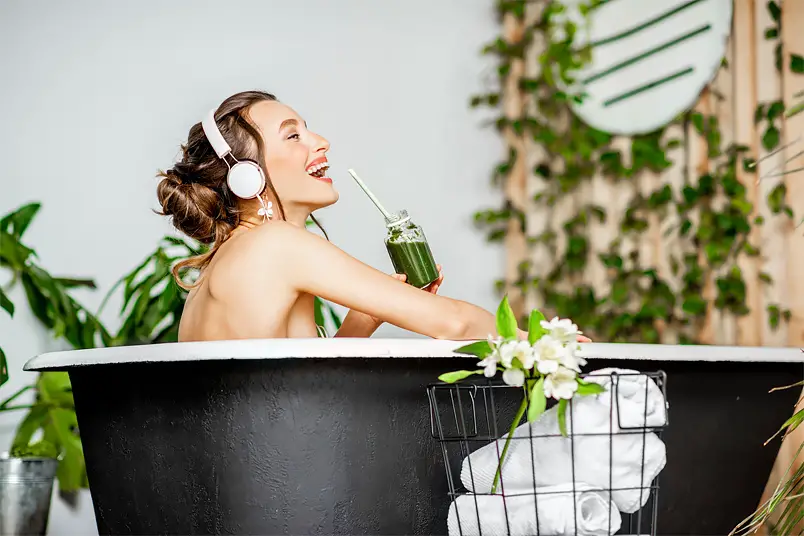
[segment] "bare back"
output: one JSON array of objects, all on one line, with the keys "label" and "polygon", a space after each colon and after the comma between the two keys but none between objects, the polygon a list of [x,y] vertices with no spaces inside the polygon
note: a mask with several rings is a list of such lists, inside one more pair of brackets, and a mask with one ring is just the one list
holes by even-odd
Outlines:
[{"label": "bare back", "polygon": [[252,231],[245,230],[240,232],[228,240],[218,249],[209,265],[202,272],[199,285],[191,290],[184,308],[179,331],[179,341],[226,340],[253,338],[294,338],[317,337],[317,330],[314,319],[314,295],[294,290],[284,279],[279,270],[271,271],[271,264],[257,271],[248,268],[254,266],[253,257],[258,254],[257,248],[266,246],[259,243]]}]

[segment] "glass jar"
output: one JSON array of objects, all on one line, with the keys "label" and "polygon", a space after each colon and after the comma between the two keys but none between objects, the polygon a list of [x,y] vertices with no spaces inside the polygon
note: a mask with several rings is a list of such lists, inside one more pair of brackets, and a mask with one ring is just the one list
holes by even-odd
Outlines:
[{"label": "glass jar", "polygon": [[388,231],[385,241],[387,250],[396,273],[407,275],[407,283],[419,288],[423,288],[435,281],[439,276],[435,261],[422,229],[411,221],[406,210],[401,210],[386,221]]}]

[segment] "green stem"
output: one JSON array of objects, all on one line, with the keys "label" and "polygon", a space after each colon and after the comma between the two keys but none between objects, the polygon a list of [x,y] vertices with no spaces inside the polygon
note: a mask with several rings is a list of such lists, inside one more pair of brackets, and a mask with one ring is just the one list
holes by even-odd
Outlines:
[{"label": "green stem", "polygon": [[0,410],[5,408],[15,399],[27,391],[27,390],[32,389],[36,386],[32,385],[29,385],[22,388],[8,398],[0,404]]},{"label": "green stem", "polygon": [[0,412],[17,410],[24,409],[30,409],[34,407],[34,405],[18,405],[16,406],[7,406],[0,408]]},{"label": "green stem", "polygon": [[494,494],[496,490],[501,474],[502,465],[515,430],[522,418],[527,408],[528,402],[527,396],[524,396],[521,404],[516,414],[509,430],[499,462],[490,493]]}]

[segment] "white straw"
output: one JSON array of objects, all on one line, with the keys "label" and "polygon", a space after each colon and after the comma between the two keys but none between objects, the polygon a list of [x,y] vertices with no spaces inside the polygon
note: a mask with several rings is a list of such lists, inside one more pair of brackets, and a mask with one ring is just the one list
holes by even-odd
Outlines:
[{"label": "white straw", "polygon": [[364,192],[370,199],[375,205],[383,215],[387,221],[391,221],[392,217],[368,188],[358,176],[353,169],[349,169],[348,172],[357,183]]}]

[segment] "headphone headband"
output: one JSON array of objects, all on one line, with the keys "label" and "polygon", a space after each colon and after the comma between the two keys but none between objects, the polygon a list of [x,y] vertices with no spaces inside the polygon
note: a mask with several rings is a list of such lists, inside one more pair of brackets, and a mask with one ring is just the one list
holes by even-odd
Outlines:
[{"label": "headphone headband", "polygon": [[[258,212],[266,220],[272,218],[273,212],[271,203],[266,204],[260,195],[265,188],[266,182],[264,173],[257,163],[247,159],[239,160],[231,154],[232,150],[222,135],[215,120],[215,111],[213,108],[201,122],[204,134],[219,158],[223,160],[229,168],[227,175],[227,184],[230,190],[238,197],[245,199],[257,198],[261,206]],[[225,156],[230,156],[235,163],[231,166]]]},{"label": "headphone headband", "polygon": [[208,140],[219,158],[223,158],[232,152],[230,147],[220,132],[214,117],[215,111],[213,108],[202,121],[202,128]]}]

